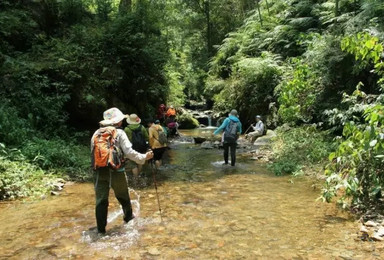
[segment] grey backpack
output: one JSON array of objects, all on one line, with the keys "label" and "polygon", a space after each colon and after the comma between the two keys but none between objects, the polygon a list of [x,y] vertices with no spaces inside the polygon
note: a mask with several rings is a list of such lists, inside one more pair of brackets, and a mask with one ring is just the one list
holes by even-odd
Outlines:
[{"label": "grey backpack", "polygon": [[236,143],[238,137],[237,132],[238,132],[237,129],[238,123],[234,121],[230,120],[230,122],[226,128],[224,132],[224,142],[227,143]]}]

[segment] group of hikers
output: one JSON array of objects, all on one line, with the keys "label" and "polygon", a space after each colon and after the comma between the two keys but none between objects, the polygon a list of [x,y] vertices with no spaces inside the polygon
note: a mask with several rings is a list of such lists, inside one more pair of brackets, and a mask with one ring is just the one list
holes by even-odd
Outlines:
[{"label": "group of hikers", "polygon": [[[170,129],[175,129],[175,133],[177,133],[176,111],[172,105],[167,109],[161,106],[157,114],[157,119],[153,120],[151,119],[146,122],[148,129],[141,124],[141,120],[137,114],[125,115],[117,108],[110,108],[103,113],[103,120],[99,122],[100,128],[96,130],[91,139],[92,165],[94,172],[94,184],[96,199],[96,210],[95,208],[97,227],[98,233],[104,234],[106,230],[109,200],[109,192],[111,187],[114,191],[115,196],[121,205],[123,210],[123,217],[125,224],[135,218],[132,211],[131,203],[129,194],[125,160],[130,161],[134,164],[131,170],[134,176],[138,176],[141,172],[142,168],[146,161],[150,161],[152,167],[156,169],[160,167],[162,163],[162,157],[167,147],[167,128],[163,127],[161,123],[165,124]],[[229,149],[231,153],[231,166],[235,166],[236,160],[236,150],[237,140],[242,131],[242,125],[238,117],[237,111],[233,109],[228,116],[213,134],[215,135],[223,132],[222,137],[222,141],[224,149],[224,164],[228,165]],[[256,125],[251,125],[255,131],[245,136],[252,140],[258,136],[262,135],[264,131],[264,127],[260,116],[256,116]],[[129,125],[122,129],[124,119]]]},{"label": "group of hikers", "polygon": [[[133,162],[132,173],[137,177],[141,171],[145,162],[151,160],[152,167],[160,168],[162,161],[162,157],[167,147],[167,138],[166,129],[162,127],[159,120],[148,119],[146,122],[148,129],[141,124],[141,120],[137,114],[125,115],[119,109],[114,107],[107,110],[103,113],[103,120],[99,122],[100,128],[96,130],[91,139],[92,164],[95,174],[94,186],[96,197],[96,215],[97,229],[99,233],[105,233],[105,228],[107,224],[107,219],[109,200],[109,191],[111,187],[114,190],[115,196],[123,208],[124,220],[127,223],[134,218],[132,210],[127,181],[125,160]],[[122,129],[124,119],[129,125]]]}]

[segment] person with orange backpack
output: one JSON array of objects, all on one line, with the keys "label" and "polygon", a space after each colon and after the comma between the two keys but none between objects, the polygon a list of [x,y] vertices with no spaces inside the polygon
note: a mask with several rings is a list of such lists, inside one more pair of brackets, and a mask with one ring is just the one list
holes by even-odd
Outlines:
[{"label": "person with orange backpack", "polygon": [[176,111],[173,105],[171,105],[168,109],[166,113],[166,117],[171,118],[175,118],[176,116]]},{"label": "person with orange backpack", "polygon": [[106,232],[109,198],[109,191],[111,187],[114,191],[115,196],[121,205],[124,215],[124,222],[127,223],[134,218],[132,211],[131,203],[126,178],[124,166],[124,161],[126,158],[140,164],[144,164],[146,160],[153,159],[153,152],[139,153],[132,149],[132,145],[123,129],[120,129],[122,122],[128,116],[123,114],[120,110],[114,107],[105,111],[103,115],[104,120],[100,121],[100,128],[96,130],[91,139],[92,165],[94,171],[95,181],[94,185],[96,198],[96,219],[98,232],[102,234]]}]

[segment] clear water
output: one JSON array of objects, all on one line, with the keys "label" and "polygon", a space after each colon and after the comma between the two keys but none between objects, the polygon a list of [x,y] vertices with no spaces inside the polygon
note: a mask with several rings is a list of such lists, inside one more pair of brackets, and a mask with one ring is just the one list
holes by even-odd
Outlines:
[{"label": "clear water", "polygon": [[340,211],[333,205],[316,201],[320,191],[312,187],[312,182],[308,180],[273,176],[259,163],[240,156],[236,167],[222,166],[222,151],[216,149],[204,150],[193,144],[174,143],[165,160],[167,164],[157,173],[158,191],[163,221],[160,219],[158,202],[152,180],[150,168],[147,167],[147,176],[142,178],[142,183],[150,186],[136,187],[130,191],[136,219],[124,225],[119,205],[111,191],[109,217],[106,236],[100,236],[95,232],[94,199],[93,184],[76,184],[66,187],[60,196],[36,202],[13,202],[0,204],[0,259],[104,259],[108,258],[125,259],[379,259],[384,258],[383,243],[361,241],[358,236],[358,224],[347,214]]}]

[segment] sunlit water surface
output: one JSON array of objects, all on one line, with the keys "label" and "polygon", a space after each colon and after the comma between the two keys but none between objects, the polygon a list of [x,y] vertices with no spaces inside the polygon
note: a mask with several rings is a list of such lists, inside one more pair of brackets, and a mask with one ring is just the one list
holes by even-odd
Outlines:
[{"label": "sunlit water surface", "polygon": [[130,191],[136,219],[124,225],[118,203],[111,192],[107,235],[101,237],[95,232],[94,201],[94,193],[92,184],[76,184],[66,187],[60,196],[34,202],[13,202],[0,204],[0,259],[104,259],[108,258],[125,259],[382,259],[384,255],[382,243],[360,241],[358,234],[358,225],[350,216],[337,210],[335,206],[317,201],[319,190],[314,189],[310,180],[273,176],[259,163],[239,156],[236,168],[222,165],[222,150],[204,150],[193,144],[173,143],[166,159],[167,165],[157,173],[158,191],[163,222],[160,217],[159,209],[150,169],[141,180],[142,186],[136,186]]}]

